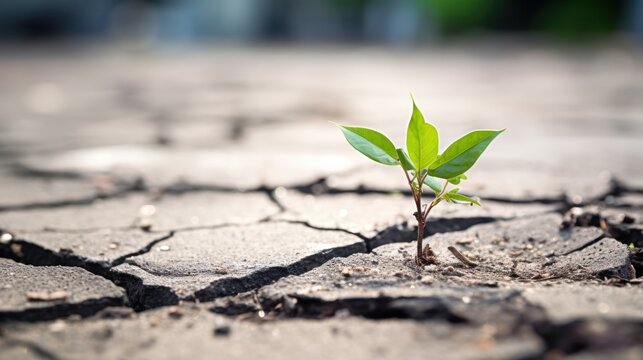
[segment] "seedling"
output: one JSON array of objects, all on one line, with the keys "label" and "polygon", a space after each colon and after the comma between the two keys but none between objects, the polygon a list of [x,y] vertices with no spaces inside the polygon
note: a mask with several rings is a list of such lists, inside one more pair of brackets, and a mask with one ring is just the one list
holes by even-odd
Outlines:
[{"label": "seedling", "polygon": [[[427,218],[431,210],[442,201],[458,204],[467,204],[480,206],[480,200],[460,193],[458,187],[449,188],[449,184],[456,185],[468,178],[464,173],[471,168],[487,147],[504,130],[478,130],[470,132],[454,142],[438,155],[439,139],[436,127],[432,124],[427,122],[413,100],[413,112],[407,129],[406,150],[397,147],[384,134],[368,128],[338,125],[349,143],[358,151],[372,160],[381,164],[401,167],[409,186],[416,207],[414,216],[418,223],[417,234],[417,252],[415,261],[418,266],[436,263],[436,257],[429,244],[423,247],[423,241]],[[436,195],[429,204],[422,204],[423,188],[426,184]]]}]

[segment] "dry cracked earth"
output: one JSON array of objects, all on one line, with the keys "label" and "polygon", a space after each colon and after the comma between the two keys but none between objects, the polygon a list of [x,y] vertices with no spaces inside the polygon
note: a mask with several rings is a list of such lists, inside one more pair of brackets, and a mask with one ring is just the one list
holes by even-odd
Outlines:
[{"label": "dry cracked earth", "polygon": [[[129,49],[4,51],[0,58],[0,359],[200,359],[221,358],[480,359],[643,359],[643,151],[643,54],[618,47],[575,52],[539,48],[467,49],[446,47],[435,51],[389,51],[374,49],[216,49],[178,54]],[[414,228],[411,199],[399,171],[373,165],[351,150],[329,120],[380,128],[401,144],[410,107],[407,91],[411,89],[424,112],[441,130],[443,144],[474,128],[510,128],[487,152],[462,186],[464,192],[482,197],[483,207],[440,205],[428,220],[427,239],[437,253],[439,264],[418,268],[412,263]],[[458,261],[447,248],[456,247],[469,261]]]}]

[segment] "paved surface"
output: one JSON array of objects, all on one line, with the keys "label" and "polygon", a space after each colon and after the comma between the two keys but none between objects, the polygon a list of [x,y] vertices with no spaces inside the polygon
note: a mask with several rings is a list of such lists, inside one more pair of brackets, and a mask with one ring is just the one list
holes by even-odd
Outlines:
[{"label": "paved surface", "polygon": [[[623,48],[599,48],[586,53],[537,48],[498,50],[446,47],[430,51],[330,48],[216,49],[170,53],[126,48],[52,52],[15,49],[0,54],[0,359],[103,359],[245,358],[403,358],[486,359],[588,358],[640,359],[643,355],[643,207],[643,102],[643,55]],[[377,166],[354,152],[328,120],[380,128],[401,145],[409,112],[409,89],[425,113],[441,129],[442,148],[455,137],[476,128],[509,128],[489,149],[460,188],[483,199],[483,208],[442,204],[432,212],[426,233],[440,264],[418,269],[412,262],[414,231],[412,204],[399,169]],[[471,260],[465,265],[447,249],[453,246]]]}]

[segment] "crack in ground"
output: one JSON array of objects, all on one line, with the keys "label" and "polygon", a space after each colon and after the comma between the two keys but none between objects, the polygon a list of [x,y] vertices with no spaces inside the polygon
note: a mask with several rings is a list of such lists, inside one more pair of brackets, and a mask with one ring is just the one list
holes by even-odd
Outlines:
[{"label": "crack in ground", "polygon": [[[175,233],[170,232],[165,235],[151,241],[141,248],[121,256],[111,261],[97,261],[70,252],[60,251],[53,251],[26,240],[16,239],[0,245],[0,257],[12,259],[17,262],[34,266],[62,266],[82,268],[96,275],[104,278],[124,289],[127,296],[127,303],[135,309],[140,308],[138,295],[139,291],[136,285],[141,286],[136,279],[130,279],[123,275],[112,273],[112,268],[125,262],[128,258],[149,252],[154,246],[163,241],[170,239]],[[50,311],[51,307],[42,312],[37,311],[41,309],[24,310],[15,315],[3,314],[3,317],[8,318],[16,317],[22,320],[49,320],[73,314],[83,313],[94,309],[94,313],[105,307],[95,310],[97,302],[90,302],[86,304],[64,304],[56,305],[61,307],[55,311]],[[164,299],[168,297],[164,291],[150,287],[147,293],[162,295]],[[122,303],[114,304],[110,302],[107,306],[123,305]],[[49,315],[56,315],[51,319]],[[68,309],[65,305],[69,305]]]},{"label": "crack in ground", "polygon": [[[217,185],[196,184],[181,182],[159,187],[151,187],[140,177],[133,180],[115,178],[121,189],[112,193],[99,194],[81,199],[31,203],[0,206],[0,212],[4,211],[86,205],[102,199],[118,198],[134,192],[149,192],[154,191],[162,195],[167,194],[182,194],[192,192],[252,193],[265,193],[281,211],[287,210],[275,196],[275,190],[283,187],[262,185],[253,188],[243,189],[236,187]],[[643,193],[643,188],[628,186],[616,177],[611,177],[609,189],[602,193],[579,203],[573,201],[564,193],[557,196],[519,199],[494,196],[485,197],[482,199],[501,203],[514,204],[560,204],[560,212],[564,212],[575,206],[584,206],[600,202],[611,196],[619,196],[629,193]],[[339,189],[330,187],[327,182],[331,177],[349,174],[364,167],[358,167],[324,176],[306,183],[285,187],[306,195],[367,194],[385,194],[398,193],[410,197],[412,196],[410,190],[398,191],[371,188],[360,185],[353,189]],[[51,179],[88,179],[87,175],[80,172],[43,170],[30,167],[20,163],[12,164],[14,172],[21,176]]]},{"label": "crack in ground", "polygon": [[211,312],[236,318],[252,320],[257,318],[259,311],[265,313],[264,317],[273,321],[282,321],[290,319],[307,319],[312,320],[346,316],[359,317],[376,320],[391,319],[401,319],[419,321],[442,321],[458,326],[492,326],[497,329],[508,329],[500,337],[507,336],[524,331],[532,333],[543,341],[544,347],[538,358],[545,357],[549,354],[561,354],[570,355],[587,351],[598,352],[631,348],[643,342],[643,334],[640,330],[643,325],[643,320],[619,320],[591,318],[581,318],[560,323],[553,320],[542,306],[530,302],[522,294],[522,290],[512,289],[508,296],[492,296],[486,299],[469,303],[465,307],[460,297],[447,295],[352,297],[327,300],[313,295],[295,294],[287,294],[277,298],[262,296],[256,292],[228,299],[228,303],[210,308]]},{"label": "crack in ground", "polygon": [[114,267],[121,264],[125,262],[128,258],[145,254],[150,252],[153,247],[159,243],[169,239],[174,236],[174,231],[170,231],[167,235],[160,238],[154,240],[150,242],[143,247],[136,251],[128,253],[113,260],[110,264],[110,268]]},{"label": "crack in ground", "polygon": [[[177,304],[180,300],[173,290],[165,286],[144,284],[142,279],[134,275],[111,271],[116,266],[126,263],[148,272],[146,269],[126,261],[132,257],[142,255],[151,251],[153,247],[170,238],[179,232],[197,230],[190,228],[174,230],[163,236],[153,240],[137,250],[121,256],[111,262],[103,261],[97,261],[69,252],[56,252],[22,239],[14,239],[5,244],[0,245],[0,257],[10,258],[21,263],[37,266],[69,266],[82,268],[111,281],[126,291],[129,305],[138,311],[146,310],[157,307]],[[345,257],[360,252],[365,252],[367,240],[362,236],[343,229],[339,229],[316,227],[305,222],[282,220],[265,220],[265,222],[283,222],[303,225],[321,231],[334,231],[343,232],[357,237],[364,241],[348,245],[325,250],[303,258],[289,265],[272,267],[254,272],[244,277],[230,278],[217,281],[209,286],[196,292],[193,300],[206,301],[222,296],[227,296],[259,288],[286,276],[293,275],[300,275],[313,269],[336,257]],[[247,224],[221,224],[207,227],[211,229],[233,226],[242,226]]]},{"label": "crack in ground", "polygon": [[297,224],[305,226],[315,230],[324,231],[330,231],[341,232],[358,237],[364,241],[367,242],[371,239],[357,232],[355,232],[339,227],[332,228],[328,227],[324,227],[311,224],[309,221],[303,220],[276,219],[271,219],[272,216],[260,222],[267,223],[280,223]]},{"label": "crack in ground", "polygon": [[297,276],[310,271],[324,264],[332,259],[340,257],[347,257],[354,254],[365,252],[365,247],[363,243],[356,243],[348,245],[325,250],[303,258],[291,264],[284,266],[277,266],[271,267],[254,272],[247,276],[234,278],[234,277],[218,280],[205,288],[195,292],[195,299],[201,301],[209,301],[226,296],[230,296],[249,291],[255,290],[288,276]]},{"label": "crack in ground", "polygon": [[[476,225],[495,222],[499,221],[508,220],[508,218],[496,217],[489,217],[481,216],[479,217],[469,217],[465,218],[461,217],[451,218],[433,218],[425,226],[424,238],[426,239],[435,234],[453,232],[463,231]],[[388,244],[394,243],[411,242],[416,240],[417,226],[409,227],[407,222],[390,226],[380,231],[374,237],[367,239],[369,252],[378,247]]]},{"label": "crack in ground", "polygon": [[585,249],[597,243],[606,238],[606,234],[601,234],[603,235],[600,235],[596,238],[578,247],[561,254],[551,256],[552,258],[555,257],[560,257],[567,256]]},{"label": "crack in ground", "polygon": [[[6,205],[0,206],[0,212],[22,210],[55,208],[69,206],[78,206],[87,205],[99,200],[118,198],[125,196],[131,193],[144,192],[152,192],[162,195],[184,194],[194,192],[249,193],[265,193],[281,211],[286,209],[276,198],[274,194],[275,190],[283,187],[262,185],[245,189],[234,187],[217,185],[197,184],[180,182],[160,187],[149,187],[141,177],[132,181],[118,180],[118,182],[125,185],[118,191],[93,195],[85,198],[46,202],[37,202],[13,205]],[[560,196],[522,199],[498,197],[486,197],[482,199],[501,203],[516,204],[561,204],[561,212],[573,206],[580,206],[601,201],[609,196],[617,196],[627,193],[634,193],[643,192],[643,190],[628,187],[614,177],[610,189],[605,193],[580,204],[571,202],[564,194]],[[353,189],[338,189],[329,187],[327,183],[329,178],[338,174],[332,174],[303,184],[284,187],[306,195],[373,194],[388,195],[392,193],[398,193],[408,197],[412,195],[409,190],[398,191],[370,188],[361,185]],[[21,173],[44,178],[64,178],[87,179],[87,176],[81,173],[71,172],[58,173],[34,169],[27,169]]]},{"label": "crack in ground", "polygon": [[[348,256],[363,251],[361,245],[365,246],[367,253],[379,246],[393,242],[405,242],[414,240],[414,229],[404,230],[399,224],[387,228],[379,232],[372,238],[340,228],[326,228],[313,225],[309,221],[291,220],[274,220],[274,216],[289,211],[275,196],[276,187],[262,186],[245,191],[237,189],[215,186],[180,184],[172,184],[160,190],[160,194],[180,194],[190,192],[227,192],[234,193],[257,192],[265,193],[279,209],[279,213],[268,216],[258,222],[283,222],[303,225],[319,231],[340,231],[360,238],[363,242],[314,254],[289,265],[273,267],[256,272],[244,277],[224,279],[196,292],[194,300],[207,301],[258,289],[288,275],[300,275],[322,265],[332,258]],[[140,249],[122,256],[110,262],[92,261],[72,253],[54,252],[24,240],[12,240],[9,245],[0,246],[0,257],[8,257],[20,262],[35,265],[59,265],[80,267],[109,280],[126,289],[130,306],[140,310],[179,303],[179,298],[171,289],[161,286],[143,284],[143,280],[132,275],[114,273],[111,269],[115,266],[126,263],[129,258],[147,253],[157,244],[172,237],[174,232],[187,231],[228,226],[241,226],[246,224],[221,224],[217,225],[174,229],[168,234],[152,241]],[[151,190],[141,181],[119,191],[108,194],[100,194],[84,199],[42,203],[35,203],[0,207],[0,211],[19,210],[35,208],[50,208],[88,204],[101,199],[121,197],[131,193]],[[464,230],[474,225],[504,220],[506,218],[484,217],[473,218],[442,218],[434,219],[426,231],[426,237],[437,233]],[[360,187],[354,190],[344,190],[328,189],[325,177],[306,185],[296,186],[291,188],[304,194],[340,194],[344,193],[365,194],[391,194],[387,191]],[[562,209],[572,206],[566,197],[523,200],[496,198],[487,198],[496,202],[560,204]],[[614,179],[610,190],[588,201],[588,203],[600,202],[610,196],[619,196],[632,191]],[[18,245],[25,256],[17,258],[6,250],[12,245]],[[602,236],[583,246],[569,251],[564,256],[581,250],[601,240]],[[69,176],[69,174],[60,174],[56,176]]]},{"label": "crack in ground", "polygon": [[82,198],[47,202],[37,202],[12,205],[0,205],[0,212],[16,211],[40,209],[51,209],[72,206],[78,206],[89,205],[99,200],[116,199],[125,197],[130,194],[143,191],[144,190],[134,187],[132,188],[126,188],[107,193],[100,193],[90,196]]},{"label": "crack in ground", "polygon": [[[179,297],[169,288],[164,286],[144,284],[142,279],[134,275],[111,271],[116,266],[126,263],[135,266],[126,260],[150,252],[154,246],[171,238],[175,233],[204,229],[214,229],[232,226],[243,226],[247,224],[220,224],[217,225],[175,229],[164,235],[151,241],[140,249],[121,256],[111,262],[91,260],[70,252],[55,252],[25,240],[15,239],[0,247],[0,256],[11,258],[20,262],[38,266],[57,265],[80,267],[109,280],[126,290],[130,306],[139,311],[178,303]],[[328,228],[314,225],[307,221],[270,219],[272,215],[259,222],[299,224],[320,231],[336,231],[358,237],[362,242],[320,252],[304,258],[290,265],[273,267],[255,272],[243,277],[220,280],[196,292],[194,300],[207,301],[220,297],[229,296],[260,288],[285,276],[302,274],[322,265],[334,257],[344,257],[361,252],[371,252],[374,248],[395,240],[391,232],[400,237],[399,241],[412,241],[411,231],[404,232],[397,226],[390,227],[380,232],[372,238],[341,228]],[[427,236],[440,232],[459,231],[477,224],[497,221],[503,219],[488,217],[471,218],[439,219],[433,222]],[[16,253],[12,247],[18,245],[20,251]]]},{"label": "crack in ground", "polygon": [[35,322],[53,320],[66,317],[73,315],[77,315],[84,318],[95,314],[100,311],[108,307],[112,307],[125,306],[123,298],[119,297],[112,297],[107,296],[99,298],[93,299],[88,299],[78,303],[65,303],[53,304],[49,306],[41,308],[36,308],[24,309],[16,311],[0,311],[0,321],[20,321]]}]

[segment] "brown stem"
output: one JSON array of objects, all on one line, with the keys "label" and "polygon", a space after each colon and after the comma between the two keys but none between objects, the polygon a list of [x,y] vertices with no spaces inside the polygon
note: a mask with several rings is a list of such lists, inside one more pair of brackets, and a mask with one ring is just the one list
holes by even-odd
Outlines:
[{"label": "brown stem", "polygon": [[416,242],[417,246],[417,257],[416,261],[421,265],[423,257],[423,239],[424,235],[425,221],[421,220],[418,220],[417,238]]},{"label": "brown stem", "polygon": [[424,230],[425,220],[422,208],[422,183],[424,176],[420,177],[416,176],[418,181],[418,189],[416,199],[416,209],[417,207],[416,219],[418,224],[416,244],[417,246],[417,250],[416,261],[418,265],[423,265],[423,244]]},{"label": "brown stem", "polygon": [[418,181],[417,192],[413,185],[413,181],[409,176],[407,171],[403,169],[411,190],[416,207],[416,212],[415,217],[418,224],[416,243],[417,247],[416,263],[419,267],[429,263],[435,263],[435,256],[428,245],[426,251],[424,251],[423,244],[424,233],[426,224],[426,219],[430,210],[435,205],[435,201],[428,205],[426,211],[423,211],[422,206],[422,186],[427,174],[426,172],[421,176],[416,175],[413,179]]}]

